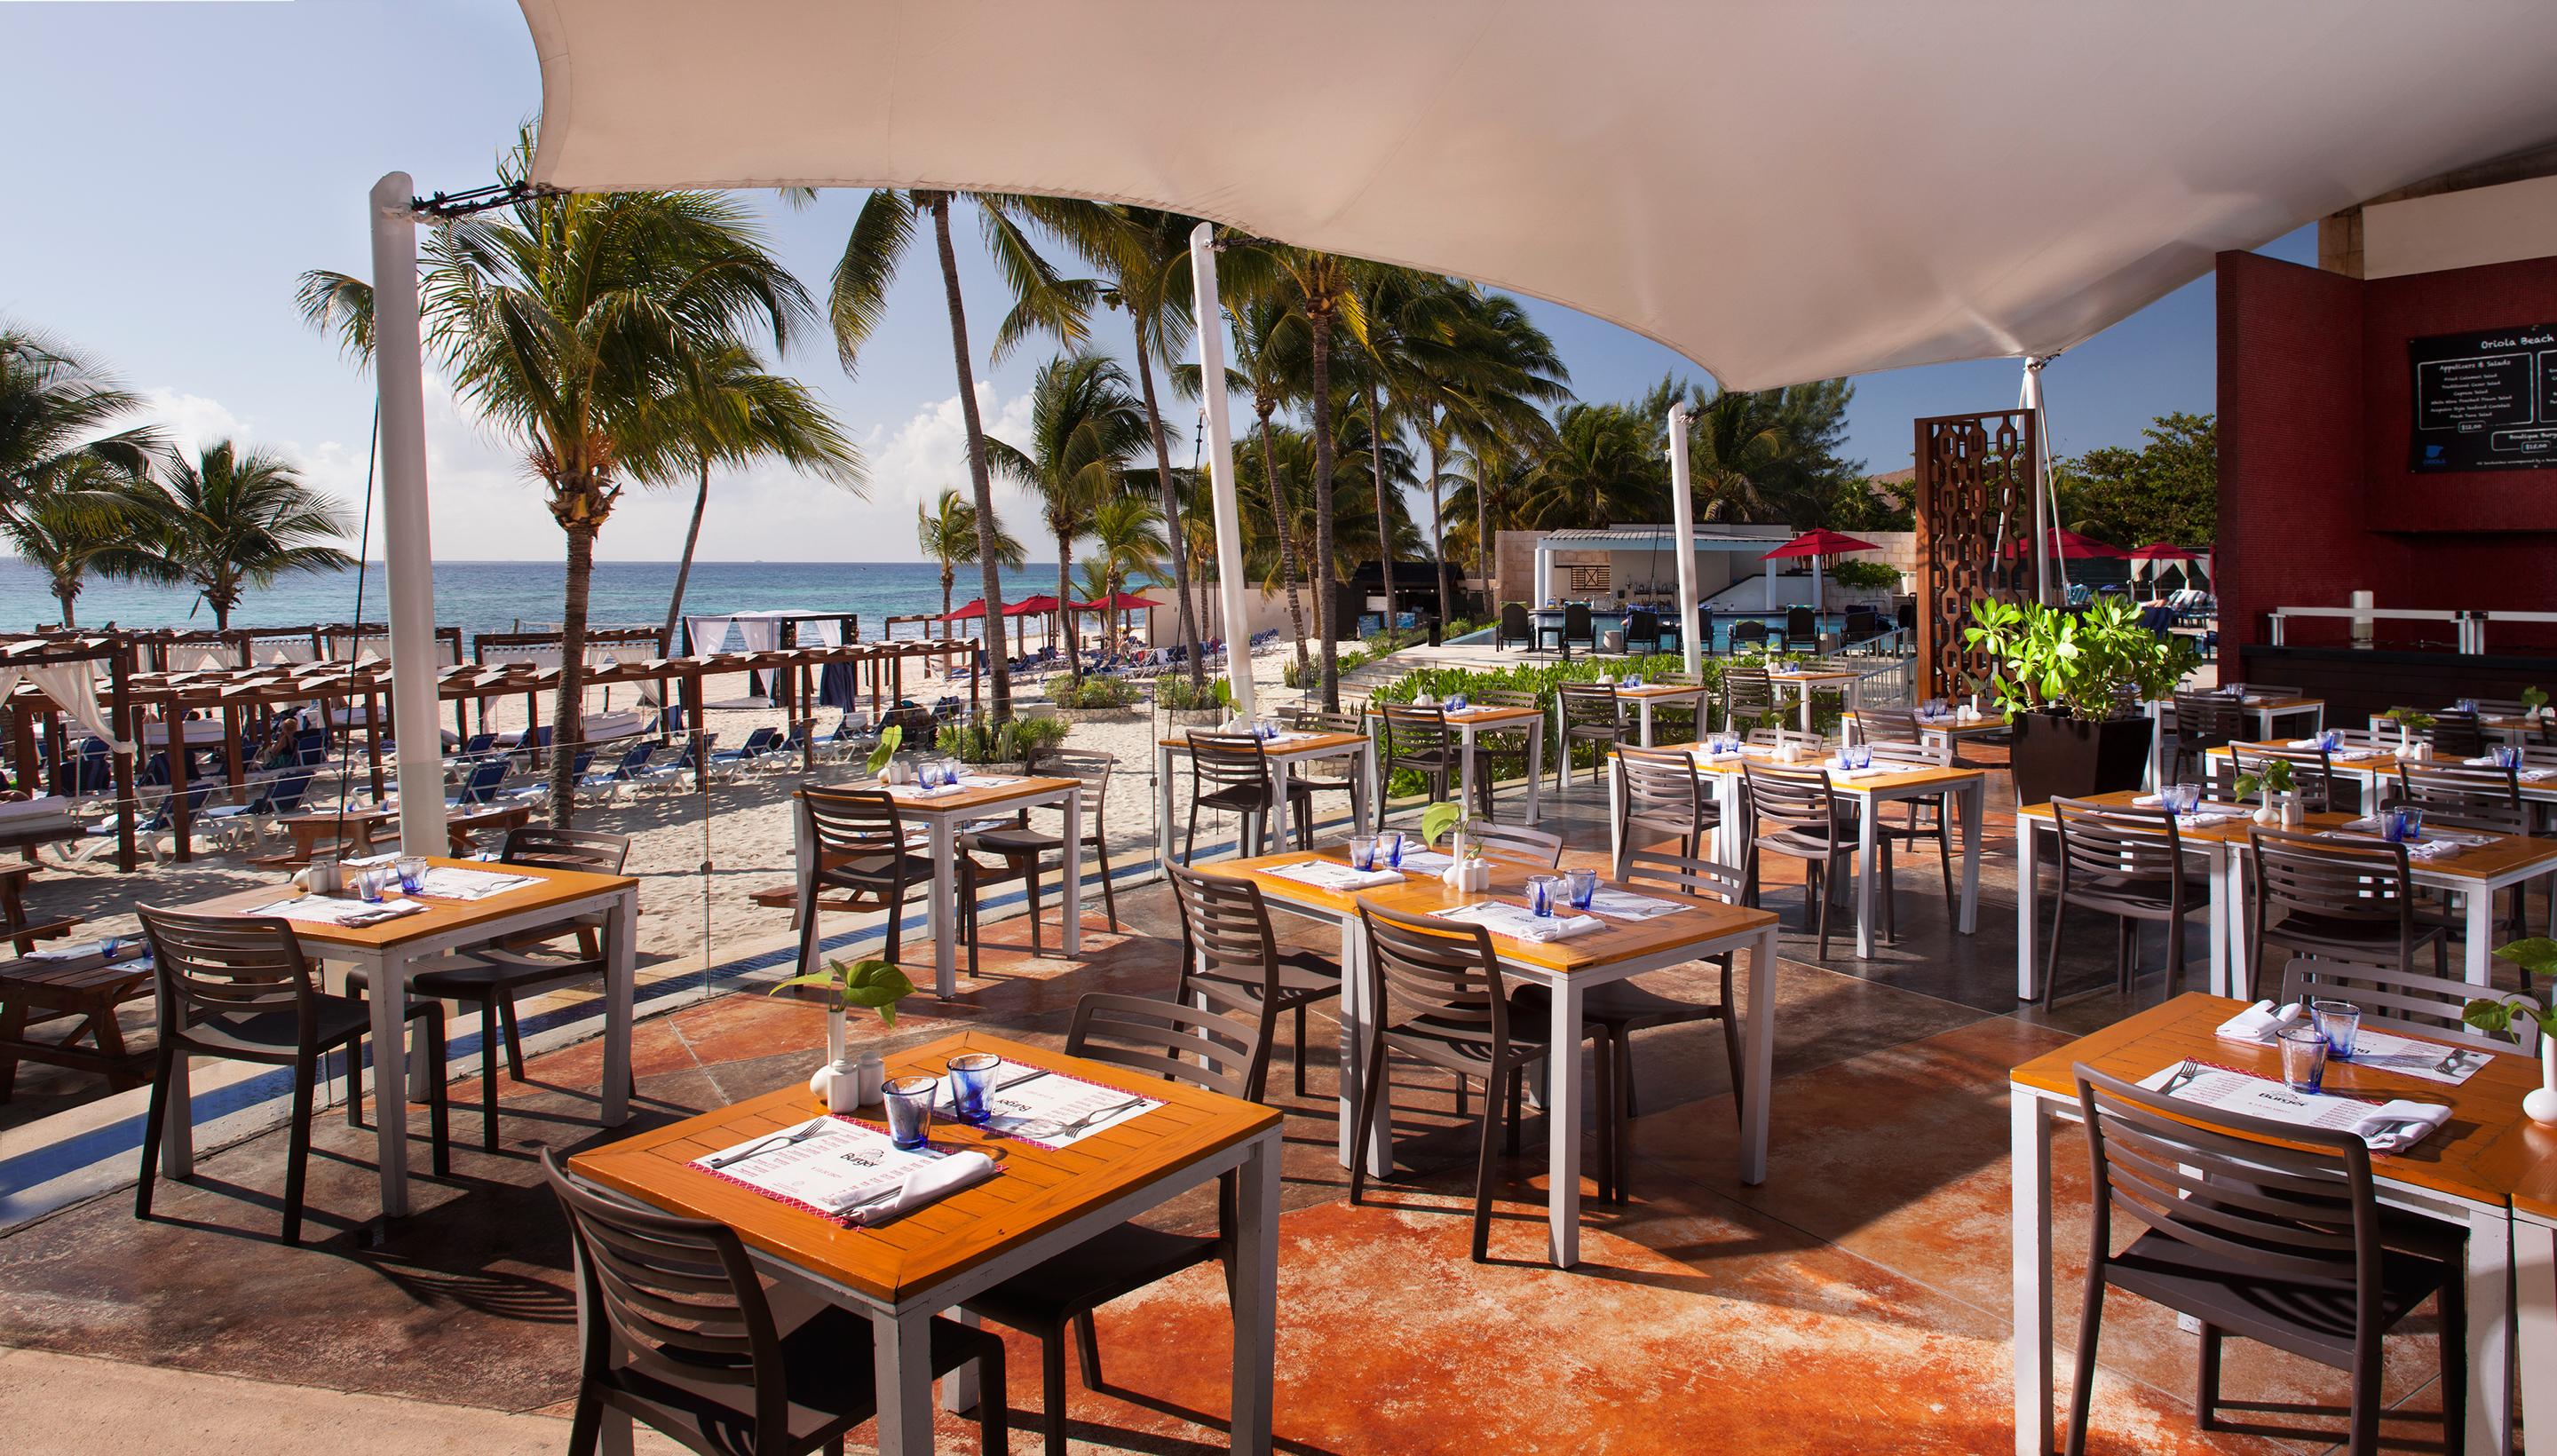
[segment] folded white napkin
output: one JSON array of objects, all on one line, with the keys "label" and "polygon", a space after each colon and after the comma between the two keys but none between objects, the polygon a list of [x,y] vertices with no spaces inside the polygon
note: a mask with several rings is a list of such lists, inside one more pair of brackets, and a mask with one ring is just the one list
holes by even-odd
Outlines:
[{"label": "folded white napkin", "polygon": [[2353,1129],[2375,1151],[2399,1151],[2421,1140],[2449,1120],[2452,1110],[2448,1105],[2405,1100],[2391,1100],[2375,1109]]},{"label": "folded white napkin", "polygon": [[1012,776],[979,775],[971,774],[961,776],[960,785],[967,788],[987,788],[1007,786],[1018,782],[1019,778]]},{"label": "folded white napkin", "polygon": [[2323,746],[2322,739],[2317,737],[2311,737],[2298,739],[2288,740],[2286,746],[2296,749],[2313,749]]},{"label": "folded white napkin", "polygon": [[2297,1002],[2277,1007],[2271,999],[2259,1001],[2220,1025],[2215,1034],[2222,1039],[2268,1045],[2274,1041],[2280,1030],[2298,1020],[2302,1014],[2302,1008]]},{"label": "folded white napkin", "polygon": [[861,1207],[848,1215],[853,1222],[866,1227],[878,1225],[992,1176],[998,1171],[994,1162],[983,1152],[965,1151],[944,1156],[908,1174],[902,1188],[894,1197]]},{"label": "folded white napkin", "polygon": [[1862,767],[1851,767],[1829,760],[1823,764],[1833,779],[1856,779],[1887,774],[1894,770],[1880,765],[1870,765]]},{"label": "folded white napkin", "polygon": [[1592,933],[1605,928],[1604,922],[1594,916],[1583,914],[1564,916],[1539,917],[1526,907],[1500,902],[1487,902],[1474,905],[1436,912],[1436,918],[1482,924],[1497,934],[1534,943],[1550,943]]},{"label": "folded white napkin", "polygon": [[2455,856],[2471,846],[2453,840],[2427,837],[2423,840],[2406,846],[2409,860],[2418,862],[2427,862]]},{"label": "folded white napkin", "polygon": [[24,959],[47,961],[69,961],[100,954],[104,946],[104,940],[92,940],[51,943],[27,954]]},{"label": "folded white napkin", "polygon": [[937,785],[927,788],[914,783],[890,788],[891,795],[897,797],[931,798],[961,793],[965,786],[958,784]]},{"label": "folded white napkin", "polygon": [[2337,762],[2356,762],[2394,756],[2390,750],[2372,747],[2340,747],[2332,751],[2330,756]]}]

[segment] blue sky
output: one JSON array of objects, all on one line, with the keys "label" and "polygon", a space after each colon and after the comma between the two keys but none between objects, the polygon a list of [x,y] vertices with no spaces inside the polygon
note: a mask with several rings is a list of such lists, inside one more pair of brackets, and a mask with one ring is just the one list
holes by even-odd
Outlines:
[{"label": "blue sky", "polygon": [[[237,436],[293,455],[315,479],[351,497],[361,488],[370,387],[293,315],[293,280],[306,267],[366,271],[364,195],[384,171],[408,170],[423,190],[460,190],[488,181],[491,157],[538,104],[538,69],[514,0],[299,0],[295,3],[0,4],[0,43],[25,145],[0,151],[0,181],[14,215],[0,234],[0,315],[49,331],[105,361],[186,441]],[[855,499],[770,471],[716,478],[701,554],[720,560],[913,560],[915,503],[966,478],[955,387],[936,271],[922,254],[904,272],[858,378],[845,378],[826,339],[794,350],[783,364],[824,392],[871,458],[870,499]],[[2056,450],[2135,443],[2156,414],[2215,407],[2213,300],[2206,277],[2065,355],[2045,373]],[[437,556],[455,559],[553,559],[559,537],[511,455],[440,396],[429,400]],[[1908,463],[1912,418],[2013,404],[2018,365],[2000,360],[1902,370],[1858,379],[1849,449],[1878,472]],[[1598,321],[1532,300],[1585,399],[1626,398],[1672,371],[1703,376],[1671,350]],[[840,192],[801,211],[749,195],[783,260],[820,293],[861,198]],[[623,560],[670,560],[679,550],[689,495],[632,493],[602,536],[601,555]],[[1038,350],[979,374],[990,429],[1014,432]],[[999,316],[992,270],[970,245],[961,260],[976,337],[989,338]],[[2314,229],[2301,229],[2265,251],[2313,262]],[[1017,535],[1031,535],[1028,507],[1013,500],[1003,511]],[[1103,344],[1116,344],[1114,316],[1096,326]]]}]

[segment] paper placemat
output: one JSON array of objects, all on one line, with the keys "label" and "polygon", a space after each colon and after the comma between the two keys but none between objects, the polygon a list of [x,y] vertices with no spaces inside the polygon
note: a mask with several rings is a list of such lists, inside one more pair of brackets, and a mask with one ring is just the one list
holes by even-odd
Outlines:
[{"label": "paper placemat", "polygon": [[[935,1197],[994,1173],[994,1164],[981,1153],[932,1148],[898,1149],[883,1128],[838,1116],[822,1115],[802,1124],[753,1137],[692,1161],[693,1167],[832,1220],[855,1219],[868,1209],[893,1206],[900,1212],[914,1205],[901,1197],[918,1174],[941,1173],[947,1159],[963,1156],[985,1163],[985,1171],[963,1181],[933,1180]],[[974,1172],[972,1164],[955,1171]]]},{"label": "paper placemat", "polygon": [[2450,1085],[2464,1084],[2494,1059],[2493,1052],[2397,1035],[2364,1026],[2357,1031],[2350,1064]]},{"label": "paper placemat", "polygon": [[429,907],[414,900],[388,900],[378,903],[325,896],[305,895],[242,912],[252,916],[277,916],[302,922],[359,928],[402,916],[424,912]]},{"label": "paper placemat", "polygon": [[1645,921],[1697,908],[1693,904],[1642,895],[1601,885],[1594,891],[1588,909],[1592,912],[1614,918],[1636,921]]},{"label": "paper placemat", "polygon": [[1327,860],[1309,860],[1265,870],[1268,874],[1338,891],[1350,891],[1402,884],[1406,878],[1401,871],[1390,868],[1361,871],[1349,865]]},{"label": "paper placemat", "polygon": [[1495,900],[1433,912],[1434,918],[1483,925],[1495,934],[1533,943],[1551,943],[1603,930],[1605,923],[1590,915],[1538,917],[1526,906]]},{"label": "paper placemat", "polygon": [[516,874],[435,865],[431,865],[420,875],[418,894],[429,898],[465,901],[474,901],[540,883],[536,877]]},{"label": "paper placemat", "polygon": [[1452,866],[1454,861],[1451,856],[1438,852],[1406,848],[1402,855],[1399,867],[1406,871],[1429,874],[1437,874]]},{"label": "paper placemat", "polygon": [[2395,1099],[2384,1103],[2334,1093],[2297,1093],[2278,1079],[2199,1061],[2172,1063],[2137,1084],[2196,1105],[2295,1125],[2353,1132],[2375,1151],[2397,1151],[2421,1139],[2450,1117],[2450,1107]]},{"label": "paper placemat", "polygon": [[[993,1090],[987,1098],[990,1117],[984,1125],[988,1130],[1049,1148],[1063,1147],[1119,1125],[1164,1105],[1159,1101],[1060,1072],[1008,1062],[1001,1062],[993,1074]],[[950,1094],[946,1077],[942,1105],[948,1105]]]}]

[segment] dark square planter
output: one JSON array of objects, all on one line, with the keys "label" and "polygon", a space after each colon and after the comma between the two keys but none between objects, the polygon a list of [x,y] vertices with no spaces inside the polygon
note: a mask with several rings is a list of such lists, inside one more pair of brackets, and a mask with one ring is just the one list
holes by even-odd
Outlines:
[{"label": "dark square planter", "polygon": [[2145,717],[2091,723],[2046,714],[2020,714],[2012,724],[2011,763],[2019,806],[2041,804],[2054,797],[2079,798],[2141,787],[2152,742],[2152,722]]}]

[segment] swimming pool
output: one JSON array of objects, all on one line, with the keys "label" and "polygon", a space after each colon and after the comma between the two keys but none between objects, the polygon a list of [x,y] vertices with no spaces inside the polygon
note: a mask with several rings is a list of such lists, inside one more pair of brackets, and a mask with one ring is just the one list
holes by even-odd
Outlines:
[{"label": "swimming pool", "polygon": [[[1760,621],[1768,627],[1771,638],[1780,644],[1786,613],[1783,609],[1767,612],[1717,611],[1713,614],[1711,650],[1717,653],[1729,652],[1731,627],[1745,620]],[[1610,631],[1622,631],[1625,613],[1619,611],[1592,611],[1593,632],[1602,639]],[[1496,641],[1497,627],[1488,627],[1449,641],[1469,645],[1492,645]],[[1841,612],[1821,612],[1816,614],[1817,629],[1823,632],[1842,632],[1844,618]]]}]

